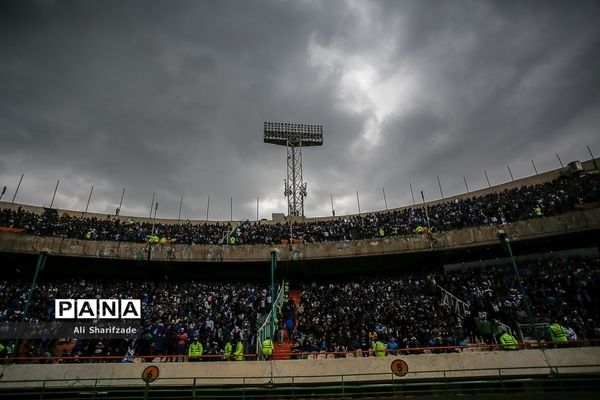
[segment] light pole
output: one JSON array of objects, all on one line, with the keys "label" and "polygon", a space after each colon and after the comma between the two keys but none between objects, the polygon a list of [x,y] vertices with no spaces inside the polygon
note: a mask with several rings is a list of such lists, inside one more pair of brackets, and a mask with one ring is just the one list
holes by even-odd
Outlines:
[{"label": "light pole", "polygon": [[39,254],[34,275],[31,286],[26,299],[24,310],[22,317],[22,321],[18,329],[17,336],[15,342],[15,347],[13,353],[13,358],[17,358],[20,343],[21,339],[21,333],[22,325],[26,323],[29,316],[29,312],[32,296],[35,289],[39,272],[43,270],[46,262],[47,256],[47,252],[42,250]]},{"label": "light pole", "polygon": [[50,205],[50,207],[48,208],[52,209],[55,198],[55,194],[56,195],[60,180],[57,180],[57,182],[53,195]]},{"label": "light pole", "polygon": [[428,208],[425,204],[424,194],[423,191],[420,191],[422,199],[423,207],[423,208],[425,212],[426,220],[428,228],[428,233],[431,233],[431,228],[430,221],[428,213]]},{"label": "light pole", "polygon": [[122,205],[125,192],[125,188],[123,188],[122,193],[122,194],[118,208],[116,210],[116,215],[117,217],[120,213]]},{"label": "light pole", "polygon": [[509,238],[507,234],[504,230],[499,230],[498,235],[500,240],[506,247],[509,253],[514,271],[518,284],[521,295],[525,306],[529,321],[530,327],[530,334],[534,335],[534,326],[535,322],[530,306],[529,302],[528,297],[523,287],[522,282],[516,262],[511,247]]},{"label": "light pole", "polygon": [[94,185],[92,185],[91,188],[90,192],[86,206],[84,213],[84,214],[88,212],[88,210],[91,198],[93,191]]},{"label": "light pole", "polygon": [[274,278],[274,274],[276,267],[277,252],[273,249],[270,254],[271,262],[271,270],[270,268],[271,276],[271,304],[272,308],[271,313],[271,337],[274,341],[275,327],[275,297]]},{"label": "light pole", "polygon": [[[148,239],[148,252],[147,259],[150,260],[152,255],[152,247],[155,230],[156,216],[158,206],[158,202],[156,202],[154,206],[154,217],[152,220],[151,236]],[[150,216],[152,217],[152,208],[151,206]],[[154,201],[154,197],[153,195],[153,199]]]}]

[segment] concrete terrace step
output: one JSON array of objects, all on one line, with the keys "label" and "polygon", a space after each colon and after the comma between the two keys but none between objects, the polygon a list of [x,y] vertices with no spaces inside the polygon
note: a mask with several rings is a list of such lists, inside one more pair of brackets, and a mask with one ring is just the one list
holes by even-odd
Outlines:
[{"label": "concrete terrace step", "polygon": [[273,360],[285,360],[290,359],[291,349],[291,344],[287,340],[280,345],[276,343],[275,344],[272,356]]}]

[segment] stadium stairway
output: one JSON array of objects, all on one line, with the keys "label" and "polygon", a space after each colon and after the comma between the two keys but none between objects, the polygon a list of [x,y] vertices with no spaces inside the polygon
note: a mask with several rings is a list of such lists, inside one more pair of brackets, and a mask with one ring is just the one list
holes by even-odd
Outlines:
[{"label": "stadium stairway", "polygon": [[274,343],[274,348],[272,358],[274,360],[287,360],[291,358],[291,344],[287,338],[286,338],[280,346],[278,343]]},{"label": "stadium stairway", "polygon": [[299,290],[290,290],[288,294],[288,296],[290,299],[296,306],[300,304],[301,300],[301,291]]},{"label": "stadium stairway", "polygon": [[[290,339],[287,335],[287,333],[284,333],[284,341],[280,346],[275,340],[272,358],[274,360],[286,360],[291,358],[291,344]],[[297,290],[290,290],[288,294],[289,299],[293,302],[296,306],[300,304],[301,300],[301,291]],[[298,322],[296,319],[296,326]]]}]

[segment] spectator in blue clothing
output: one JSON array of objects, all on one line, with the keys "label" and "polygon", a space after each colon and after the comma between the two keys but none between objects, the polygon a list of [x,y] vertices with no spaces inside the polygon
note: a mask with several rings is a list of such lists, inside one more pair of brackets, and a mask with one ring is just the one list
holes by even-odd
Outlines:
[{"label": "spectator in blue clothing", "polygon": [[394,355],[398,354],[396,352],[398,349],[398,345],[394,337],[391,337],[387,345],[387,349],[391,352],[389,354]]},{"label": "spectator in blue clothing", "polygon": [[295,322],[292,317],[291,316],[286,320],[285,325],[287,332],[288,340],[291,340],[295,324]]},{"label": "spectator in blue clothing", "polygon": [[161,324],[160,324],[155,328],[154,332],[153,354],[161,355],[166,353],[167,338],[168,330]]}]

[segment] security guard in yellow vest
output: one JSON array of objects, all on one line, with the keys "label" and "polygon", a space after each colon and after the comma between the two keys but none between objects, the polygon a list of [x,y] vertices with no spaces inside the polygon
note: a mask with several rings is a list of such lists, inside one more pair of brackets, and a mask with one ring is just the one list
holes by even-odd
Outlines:
[{"label": "security guard in yellow vest", "polygon": [[542,215],[542,211],[540,207],[538,206],[534,208],[534,215],[537,217],[541,217]]},{"label": "security guard in yellow vest", "polygon": [[418,225],[415,230],[415,233],[420,234],[422,234],[424,232],[424,228],[420,225]]},{"label": "security guard in yellow vest", "polygon": [[229,342],[231,341],[227,341],[224,347],[224,360],[229,361],[231,358],[232,350],[232,344]]},{"label": "security guard in yellow vest", "polygon": [[162,245],[167,244],[167,238],[165,237],[161,237],[160,240],[160,244]]},{"label": "security guard in yellow vest", "polygon": [[262,353],[265,358],[265,359],[269,360],[271,358],[273,351],[273,343],[270,337],[267,337],[262,343]]},{"label": "security guard in yellow vest", "polygon": [[384,227],[380,227],[378,231],[378,233],[380,237],[384,237],[385,236],[385,232],[383,228]]},{"label": "security guard in yellow vest", "polygon": [[552,339],[557,345],[563,345],[567,344],[568,340],[566,332],[566,329],[555,320],[552,323],[549,327]]},{"label": "security guard in yellow vest", "polygon": [[236,237],[232,235],[232,236],[229,237],[229,244],[231,245],[235,245],[236,241]]},{"label": "security guard in yellow vest", "polygon": [[379,340],[376,340],[373,344],[373,349],[375,357],[385,357],[385,344]]},{"label": "security guard in yellow vest", "polygon": [[518,346],[518,343],[514,337],[507,332],[503,332],[501,336],[500,337],[500,342],[505,350],[517,350]]},{"label": "security guard in yellow vest", "polygon": [[199,361],[204,351],[203,346],[198,340],[198,338],[194,338],[194,340],[190,345],[188,351],[188,356],[189,361]]},{"label": "security guard in yellow vest", "polygon": [[244,350],[244,346],[241,340],[238,340],[238,341],[236,345],[236,349],[233,355],[234,355],[235,362],[236,361],[242,361],[243,359]]}]

